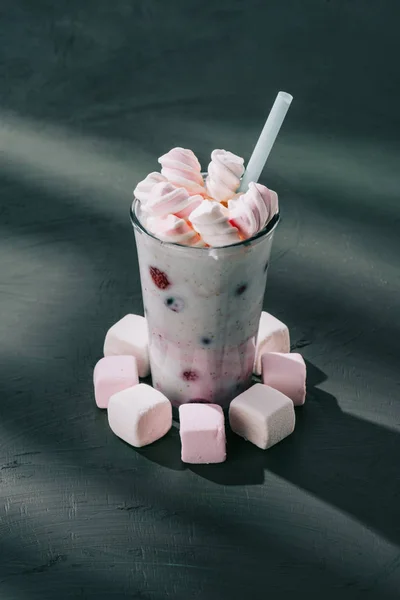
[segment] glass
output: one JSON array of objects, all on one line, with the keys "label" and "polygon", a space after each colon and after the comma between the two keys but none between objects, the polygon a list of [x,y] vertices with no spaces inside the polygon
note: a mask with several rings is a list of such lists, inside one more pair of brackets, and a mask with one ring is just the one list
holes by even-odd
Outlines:
[{"label": "glass", "polygon": [[131,218],[134,229],[139,265],[144,308],[149,330],[149,354],[153,386],[165,394],[175,406],[189,402],[215,403],[227,408],[232,399],[250,386],[255,355],[255,344],[262,308],[273,236],[280,217],[275,216],[265,229],[252,238],[233,245],[216,248],[196,248],[161,241],[146,230],[139,220],[140,202],[135,199],[131,209]]}]

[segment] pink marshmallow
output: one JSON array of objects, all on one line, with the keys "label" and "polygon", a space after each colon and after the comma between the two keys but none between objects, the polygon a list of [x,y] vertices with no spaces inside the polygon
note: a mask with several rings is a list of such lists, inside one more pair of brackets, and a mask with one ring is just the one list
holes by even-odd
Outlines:
[{"label": "pink marshmallow", "polygon": [[237,196],[228,203],[230,214],[230,220],[231,224],[238,228],[241,234],[248,238],[252,237],[258,232],[263,229],[278,211],[278,203],[277,194],[263,185],[258,183],[250,182],[248,191],[243,194]]},{"label": "pink marshmallow", "polygon": [[182,448],[182,452],[181,457],[183,462],[193,464],[199,464],[220,463],[225,461],[226,457],[226,441],[225,432],[224,415],[221,407],[214,404],[203,404],[190,403],[179,406],[180,426],[180,433]]},{"label": "pink marshmallow", "polygon": [[256,354],[254,368],[254,374],[261,375],[261,357],[264,352],[271,352],[290,353],[290,337],[288,327],[282,322],[267,312],[263,311],[261,315],[257,337],[256,346]]},{"label": "pink marshmallow", "polygon": [[165,435],[172,426],[172,405],[164,395],[147,384],[138,384],[115,394],[110,398],[108,409],[108,419],[111,430],[119,437],[129,444],[136,447],[142,447],[152,443]]},{"label": "pink marshmallow", "polygon": [[178,147],[172,149],[166,154],[160,157],[158,160],[162,167],[161,172],[166,179],[177,186],[185,188],[192,194],[206,194],[204,186],[203,178],[201,174],[201,166],[196,156],[191,150]]},{"label": "pink marshmallow", "polygon": [[96,403],[99,408],[107,408],[109,400],[112,395],[129,387],[139,384],[136,359],[132,356],[108,356],[99,360],[95,367],[93,377]]},{"label": "pink marshmallow", "polygon": [[107,332],[104,344],[104,356],[125,355],[131,355],[136,357],[139,377],[147,377],[150,372],[148,349],[148,333],[147,322],[145,318],[138,315],[128,314],[112,326]]},{"label": "pink marshmallow", "polygon": [[297,353],[281,353],[271,352],[269,353],[264,353],[261,358],[262,377],[263,383],[281,392],[291,399],[296,406],[303,405],[305,401],[306,391],[306,366],[303,357]]}]

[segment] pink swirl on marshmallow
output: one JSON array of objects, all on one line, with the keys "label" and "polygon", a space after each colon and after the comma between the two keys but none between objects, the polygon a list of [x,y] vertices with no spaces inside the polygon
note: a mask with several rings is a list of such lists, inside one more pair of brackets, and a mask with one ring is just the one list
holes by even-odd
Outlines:
[{"label": "pink swirl on marshmallow", "polygon": [[244,171],[243,158],[222,149],[215,149],[211,154],[211,161],[208,167],[208,176],[206,180],[206,187],[207,191],[211,197],[220,202],[228,200],[233,197],[240,184],[240,179]]},{"label": "pink swirl on marshmallow", "polygon": [[219,247],[234,244],[240,242],[240,237],[237,228],[230,224],[228,210],[218,202],[205,200],[190,214],[190,222],[208,246]]},{"label": "pink swirl on marshmallow", "polygon": [[195,230],[183,219],[171,214],[164,218],[160,217],[149,217],[146,222],[147,229],[162,241],[197,247],[204,247],[205,244]]},{"label": "pink swirl on marshmallow", "polygon": [[160,173],[156,172],[151,172],[145,179],[138,183],[133,193],[136,198],[143,204],[147,203],[151,195],[153,189],[156,184],[162,182],[167,182],[166,178]]},{"label": "pink swirl on marshmallow", "polygon": [[170,214],[174,214],[182,218],[187,218],[196,207],[203,201],[203,197],[199,195],[191,196],[185,188],[177,187],[171,183],[167,182],[160,182],[153,187],[150,199],[144,206],[144,210],[149,214],[155,216],[164,217]]},{"label": "pink swirl on marshmallow", "polygon": [[202,203],[204,199],[203,196],[199,195],[195,195],[193,196],[189,196],[188,203],[186,207],[175,214],[179,217],[185,219],[189,218],[192,212]]},{"label": "pink swirl on marshmallow", "polygon": [[206,194],[203,179],[201,173],[201,166],[196,156],[191,150],[178,147],[172,149],[166,154],[160,157],[158,160],[162,167],[161,172],[166,179],[175,185],[186,188],[190,194]]},{"label": "pink swirl on marshmallow", "polygon": [[250,182],[248,191],[235,197],[228,202],[229,216],[230,223],[239,230],[242,235],[247,238],[253,237],[257,233],[262,230],[278,211],[278,198],[277,193],[258,183]]}]

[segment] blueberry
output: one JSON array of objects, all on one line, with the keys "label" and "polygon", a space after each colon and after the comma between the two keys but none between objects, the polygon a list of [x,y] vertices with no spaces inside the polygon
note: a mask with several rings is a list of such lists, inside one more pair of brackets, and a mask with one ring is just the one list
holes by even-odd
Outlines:
[{"label": "blueberry", "polygon": [[178,297],[167,297],[165,301],[165,305],[171,310],[174,312],[181,312],[184,308],[184,300]]},{"label": "blueberry", "polygon": [[243,294],[246,290],[248,286],[246,285],[248,284],[241,284],[236,288],[235,295],[239,296]]},{"label": "blueberry", "polygon": [[201,344],[207,346],[211,344],[212,343],[212,339],[209,337],[205,336],[201,338]]}]

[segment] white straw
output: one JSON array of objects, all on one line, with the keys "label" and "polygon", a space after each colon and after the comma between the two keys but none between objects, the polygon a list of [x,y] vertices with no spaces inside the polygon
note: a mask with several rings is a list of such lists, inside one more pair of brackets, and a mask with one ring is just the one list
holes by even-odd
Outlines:
[{"label": "white straw", "polygon": [[277,96],[266,122],[249,161],[240,186],[240,191],[247,191],[249,182],[257,182],[260,176],[278,134],[293,98],[290,94],[280,91]]}]

